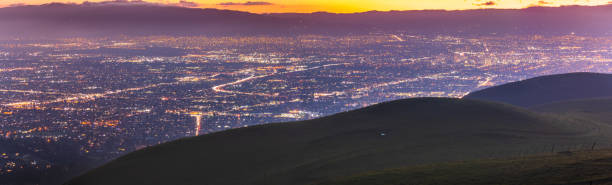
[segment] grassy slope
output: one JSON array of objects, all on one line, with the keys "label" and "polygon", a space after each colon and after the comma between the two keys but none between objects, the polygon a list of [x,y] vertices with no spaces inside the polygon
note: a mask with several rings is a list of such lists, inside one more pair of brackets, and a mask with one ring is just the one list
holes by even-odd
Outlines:
[{"label": "grassy slope", "polygon": [[559,148],[574,147],[602,139],[602,134],[609,133],[608,127],[602,129],[591,123],[545,116],[507,105],[462,99],[422,98],[389,102],[354,111],[314,120],[289,123],[271,124],[231,130],[192,138],[184,139],[131,153],[71,181],[67,185],[104,184],[142,184],[179,184],[183,185],[198,184],[308,184],[328,179],[371,171],[412,165],[451,161],[516,156],[521,154],[546,152],[554,145]]},{"label": "grassy slope", "polygon": [[[379,184],[390,185],[413,184],[532,184],[536,185],[547,184],[612,184],[612,150],[598,150],[594,151],[583,151],[570,155],[560,153],[555,155],[544,155],[505,159],[492,159],[447,163],[441,163],[433,165],[424,165],[376,171],[336,179],[322,183],[318,185],[342,185],[346,184],[357,185],[375,185]],[[603,125],[612,125],[612,98],[598,98],[596,99],[581,99],[550,103],[531,107],[530,110],[558,115],[562,117],[593,121]],[[589,149],[592,145],[584,144],[582,149]],[[607,147],[599,145],[594,146]]]},{"label": "grassy slope", "polygon": [[331,180],[317,185],[398,185],[415,184],[426,185],[430,184],[481,185],[495,184],[504,185],[540,185],[553,184],[557,185],[566,184],[576,185],[581,184],[612,184],[612,150],[596,150],[567,153],[563,152],[553,155],[544,155],[498,160],[491,159],[474,161],[445,163],[432,165],[425,165],[402,168],[390,169],[372,172]]},{"label": "grassy slope", "polygon": [[570,73],[568,74],[562,74],[538,77],[493,87],[470,93],[463,98],[470,99],[476,99],[501,102],[524,107],[527,107],[567,100],[604,97],[612,97],[612,74],[586,73]]},{"label": "grassy slope", "polygon": [[566,116],[572,116],[578,118],[597,121],[601,123],[606,124],[612,125],[612,98],[600,98],[596,99],[586,99],[566,101],[562,102],[558,102],[531,107],[530,109],[535,111],[551,113],[558,114]]}]

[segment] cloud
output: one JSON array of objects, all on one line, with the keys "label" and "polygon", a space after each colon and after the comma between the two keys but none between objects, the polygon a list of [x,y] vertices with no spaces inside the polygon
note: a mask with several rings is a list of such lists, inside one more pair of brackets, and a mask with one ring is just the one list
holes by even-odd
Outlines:
[{"label": "cloud", "polygon": [[24,3],[16,3],[8,5],[8,7],[15,7],[26,6],[26,4]]},{"label": "cloud", "polygon": [[541,0],[539,2],[538,0],[538,5],[542,6],[545,5],[549,5],[553,3],[549,2],[548,2]]},{"label": "cloud", "polygon": [[489,1],[482,3],[477,3],[473,5],[480,6],[492,6],[497,5],[497,3],[493,1]]},{"label": "cloud", "polygon": [[114,0],[110,1],[94,2],[92,2],[86,1],[82,3],[82,5],[91,6],[98,6],[117,5],[157,5],[154,3],[145,2],[142,0]]},{"label": "cloud", "polygon": [[529,7],[544,7],[553,5],[553,3],[551,2],[546,1],[542,0],[539,1],[531,4],[530,5]]},{"label": "cloud", "polygon": [[242,3],[230,2],[226,2],[217,4],[217,5],[228,6],[263,6],[274,5],[273,3],[261,1],[247,1],[249,2]]},{"label": "cloud", "polygon": [[197,3],[189,1],[181,0],[178,4],[179,6],[184,7],[197,7],[200,5]]}]

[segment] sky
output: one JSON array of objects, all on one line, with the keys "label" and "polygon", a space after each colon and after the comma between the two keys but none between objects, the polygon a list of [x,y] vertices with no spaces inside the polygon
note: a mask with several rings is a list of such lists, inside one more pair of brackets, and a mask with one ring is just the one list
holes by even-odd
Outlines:
[{"label": "sky", "polygon": [[[379,11],[400,10],[413,10],[436,9],[457,10],[491,8],[509,8],[513,9],[524,8],[532,6],[552,6],[575,5],[603,5],[611,3],[610,0],[253,0],[249,1],[235,0],[113,0],[116,1],[146,1],[152,3],[164,4],[197,8],[210,8],[227,9],[245,11],[256,13],[268,13],[291,12],[308,13],[321,11],[339,13],[349,13],[370,11],[375,10]],[[24,4],[31,5],[45,4],[54,2],[71,3],[83,3],[85,0],[0,0],[0,7]],[[89,0],[89,2],[100,2],[106,0]]]}]

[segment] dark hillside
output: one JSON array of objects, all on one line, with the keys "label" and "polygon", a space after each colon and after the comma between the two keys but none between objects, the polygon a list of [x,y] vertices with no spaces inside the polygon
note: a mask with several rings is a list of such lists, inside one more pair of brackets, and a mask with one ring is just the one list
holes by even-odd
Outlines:
[{"label": "dark hillside", "polygon": [[569,119],[564,120],[531,112],[524,109],[502,104],[462,99],[420,98],[394,101],[318,119],[298,122],[271,124],[231,130],[172,142],[134,152],[70,181],[66,185],[177,184],[187,185],[194,184],[308,184],[328,179],[371,171],[419,164],[496,157],[506,157],[529,153],[549,152],[551,146],[561,147],[573,147],[603,139],[601,133],[609,131],[608,127],[602,128],[588,122],[576,122]]},{"label": "dark hillside", "polygon": [[488,185],[492,184],[503,185],[602,185],[612,184],[612,150],[598,150],[592,151],[588,150],[575,152],[565,151],[553,154],[505,159],[492,159],[463,162],[446,163],[431,165],[426,165],[384,170],[372,172],[341,178],[318,184],[319,185],[396,185],[415,184],[426,185],[443,184],[466,185]]},{"label": "dark hillside", "polygon": [[466,99],[475,99],[500,102],[519,106],[526,107],[562,101],[603,97],[612,97],[612,75],[608,74],[590,73],[570,73],[568,74],[562,74],[538,77],[521,81],[506,84],[485,89],[471,93],[464,97]]},{"label": "dark hillside", "polygon": [[604,124],[612,125],[612,98],[598,98],[594,99],[586,99],[566,101],[562,102],[558,102],[536,106],[529,109],[536,111],[549,113],[553,113],[566,116],[571,116],[587,120],[597,121]]}]

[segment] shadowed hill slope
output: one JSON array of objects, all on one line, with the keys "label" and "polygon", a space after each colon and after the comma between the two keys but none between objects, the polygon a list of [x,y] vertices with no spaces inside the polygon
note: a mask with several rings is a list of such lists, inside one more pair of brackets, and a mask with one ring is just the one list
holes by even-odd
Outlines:
[{"label": "shadowed hill slope", "polygon": [[521,81],[506,84],[485,89],[471,93],[464,97],[466,99],[474,99],[501,102],[519,106],[527,107],[544,104],[575,99],[582,99],[604,97],[612,97],[612,75],[608,74],[590,73],[570,73],[568,74],[562,74],[538,77]]},{"label": "shadowed hill slope", "polygon": [[70,181],[66,185],[177,184],[187,185],[196,184],[245,184],[308,184],[338,177],[371,171],[417,164],[496,157],[505,157],[528,153],[537,153],[549,151],[551,146],[570,147],[602,140],[602,133],[608,133],[609,127],[601,128],[595,124],[542,115],[509,105],[464,99],[420,98],[389,102],[314,120],[264,125],[237,129],[171,142],[131,153]]},{"label": "shadowed hill slope", "polygon": [[412,184],[427,185],[442,184],[465,185],[488,185],[492,184],[503,185],[587,185],[591,184],[602,185],[612,184],[612,151],[608,150],[598,150],[592,151],[588,149],[584,151],[572,152],[565,151],[553,154],[506,159],[494,159],[426,165],[376,171],[337,179],[322,183],[317,185],[399,185]]},{"label": "shadowed hill slope", "polygon": [[529,109],[540,112],[552,113],[567,116],[572,116],[576,118],[580,118],[586,120],[596,121],[605,124],[612,125],[612,98],[598,98],[594,99],[588,99],[572,100],[568,101],[545,104],[532,107]]}]

